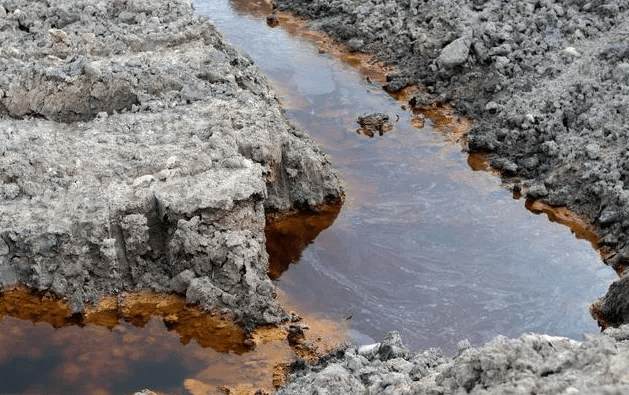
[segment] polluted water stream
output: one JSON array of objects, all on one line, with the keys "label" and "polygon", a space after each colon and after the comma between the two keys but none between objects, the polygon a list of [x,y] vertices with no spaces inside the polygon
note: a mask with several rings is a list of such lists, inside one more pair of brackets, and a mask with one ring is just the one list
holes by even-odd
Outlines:
[{"label": "polluted water stream", "polygon": [[[332,323],[341,322],[356,343],[374,343],[391,330],[399,330],[406,344],[416,350],[436,346],[453,355],[458,341],[467,338],[476,346],[499,334],[515,337],[529,330],[580,339],[583,333],[599,330],[587,311],[587,304],[605,293],[615,274],[603,264],[589,242],[575,237],[567,227],[552,223],[545,216],[531,214],[492,173],[473,170],[461,148],[436,130],[435,123],[427,118],[423,128],[417,128],[413,116],[351,65],[352,57],[341,61],[319,50],[312,41],[266,25],[265,15],[254,15],[225,0],[193,1],[197,12],[208,15],[231,42],[249,54],[271,78],[289,116],[322,145],[345,182],[347,197],[343,208],[328,207],[320,214],[298,216],[270,225],[267,234],[274,263],[270,272],[287,301],[305,318],[314,337],[343,331]],[[56,393],[127,394],[147,387],[159,394],[253,393],[258,387],[269,391],[282,382],[282,366],[300,354],[288,345],[286,334],[263,329],[248,340],[233,325],[185,306],[180,297],[157,295],[132,295],[125,299],[107,301],[80,321],[68,319],[68,307],[50,296],[18,289],[0,294],[0,393]],[[376,111],[389,114],[394,129],[382,136],[368,137],[356,133],[358,115]],[[337,337],[322,342],[329,345],[343,338]],[[311,318],[313,313],[330,321]]]},{"label": "polluted water stream", "polygon": [[[603,295],[617,275],[603,263],[589,241],[576,238],[568,227],[550,222],[545,215],[535,215],[488,171],[473,171],[461,146],[433,129],[435,125],[427,117],[424,128],[416,129],[412,113],[401,109],[401,105],[352,65],[353,59],[338,60],[301,34],[288,33],[281,17],[276,28],[268,26],[265,13],[252,11],[251,2],[219,0],[193,1],[198,13],[208,15],[231,43],[248,53],[271,78],[289,117],[299,123],[329,155],[345,182],[347,199],[336,220],[301,253],[282,252],[294,261],[276,282],[302,309],[319,312],[335,320],[347,319],[351,336],[358,344],[378,341],[390,330],[399,330],[406,344],[416,350],[437,346],[453,355],[458,341],[465,339],[478,346],[499,334],[512,337],[531,331],[582,339],[582,333],[599,331],[588,311],[588,303]],[[393,131],[372,138],[356,133],[358,116],[373,112],[387,113],[394,124]],[[308,229],[296,226],[278,234],[303,233]]]}]

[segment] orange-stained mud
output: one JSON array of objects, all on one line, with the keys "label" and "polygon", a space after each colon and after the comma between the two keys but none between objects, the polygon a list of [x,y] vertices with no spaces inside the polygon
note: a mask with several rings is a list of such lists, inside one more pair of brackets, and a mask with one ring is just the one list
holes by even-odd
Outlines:
[{"label": "orange-stained mud", "polygon": [[382,84],[386,83],[386,75],[394,70],[394,68],[376,60],[373,55],[359,52],[351,52],[346,45],[338,42],[326,33],[312,30],[309,29],[307,20],[295,16],[287,12],[278,11],[273,9],[270,1],[262,0],[231,0],[230,3],[235,10],[240,12],[247,13],[260,18],[265,18],[272,13],[280,24],[277,25],[293,36],[315,42],[320,52],[329,54],[352,66],[360,71],[368,80]]},{"label": "orange-stained mud", "polygon": [[553,206],[541,200],[527,200],[524,205],[528,210],[536,214],[544,213],[548,216],[549,220],[569,227],[577,238],[583,239],[589,241],[594,249],[598,251],[603,258],[610,253],[609,247],[601,247],[598,242],[599,236],[595,226],[586,218],[577,214],[566,207],[562,206],[558,207]]},{"label": "orange-stained mud", "polygon": [[315,210],[310,210],[299,212],[293,212],[287,215],[275,215],[267,216],[267,222],[265,230],[266,246],[269,257],[269,264],[268,275],[273,280],[278,279],[283,272],[287,270],[290,264],[298,262],[304,249],[317,237],[319,233],[330,226],[337,217],[343,204],[342,200],[335,203],[320,206]]},{"label": "orange-stained mud", "polygon": [[421,114],[426,118],[430,119],[432,128],[436,131],[444,135],[448,140],[459,143],[465,148],[466,144],[465,138],[472,125],[471,119],[464,117],[457,116],[454,112],[454,108],[449,104],[440,104],[428,108],[424,108],[414,111]]},{"label": "orange-stained mud", "polygon": [[[296,321],[279,327],[266,327],[247,334],[227,317],[211,314],[197,307],[186,305],[184,299],[178,296],[145,292],[123,294],[119,297],[106,297],[95,306],[90,306],[82,317],[70,316],[69,303],[48,293],[35,292],[22,287],[0,291],[0,337],[3,347],[0,357],[0,365],[8,363],[16,356],[25,355],[35,360],[43,359],[60,347],[59,366],[51,366],[58,388],[47,390],[109,394],[116,393],[121,389],[110,384],[129,374],[129,381],[133,382],[133,367],[137,365],[163,363],[161,370],[169,369],[170,360],[183,361],[174,366],[180,371],[185,370],[175,392],[168,390],[159,393],[180,393],[184,389],[193,394],[253,394],[256,390],[271,391],[283,384],[291,362],[297,358],[314,359],[346,341],[343,328],[339,324],[314,317],[306,317],[301,320],[293,313]],[[290,324],[303,329],[303,338],[295,339],[290,334]],[[47,393],[44,387],[30,386],[28,393]],[[280,300],[292,309],[286,297],[280,293]],[[25,326],[26,320],[33,323]]]},{"label": "orange-stained mud", "polygon": [[467,159],[467,163],[472,170],[477,171],[490,171],[494,170],[490,167],[488,155],[483,153],[470,153]]}]

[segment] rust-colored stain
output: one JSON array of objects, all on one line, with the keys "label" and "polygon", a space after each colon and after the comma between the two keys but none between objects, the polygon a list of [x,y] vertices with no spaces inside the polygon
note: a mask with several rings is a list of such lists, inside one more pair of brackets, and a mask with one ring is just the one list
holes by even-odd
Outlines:
[{"label": "rust-colored stain", "polygon": [[[185,303],[185,298],[175,295],[146,292],[124,293],[117,297],[105,297],[94,306],[89,306],[81,317],[72,316],[68,302],[50,293],[32,291],[23,286],[0,291],[0,319],[5,334],[18,333],[24,338],[3,338],[6,345],[14,343],[29,344],[28,348],[20,345],[22,354],[26,352],[34,358],[45,356],[47,346],[26,337],[21,319],[35,323],[47,323],[57,330],[50,334],[47,326],[35,325],[29,328],[29,335],[51,340],[50,344],[65,344],[62,365],[54,370],[60,380],[69,383],[78,383],[90,393],[110,394],[111,390],[99,386],[104,373],[113,380],[127,370],[129,364],[144,360],[154,362],[163,360],[168,353],[181,354],[185,360],[194,361],[195,370],[191,377],[186,378],[180,385],[191,394],[253,394],[259,390],[271,392],[284,383],[291,362],[296,358],[315,359],[345,341],[345,332],[339,324],[312,316],[298,317],[296,313],[292,314],[295,321],[281,326],[264,327],[247,334],[227,316],[215,314]],[[291,325],[303,328],[303,337],[296,341],[291,337]],[[120,322],[126,322],[145,329],[129,331]],[[4,347],[0,357],[9,358],[12,354],[11,347]],[[292,308],[286,296],[280,292],[279,298],[284,305]],[[123,334],[123,345],[114,339]]]},{"label": "rust-colored stain", "polygon": [[598,243],[599,236],[594,225],[584,217],[577,214],[564,206],[555,207],[541,200],[529,200],[525,201],[525,207],[530,211],[536,214],[544,213],[548,216],[549,220],[569,227],[578,238],[588,240],[596,250],[603,254],[605,253]]},{"label": "rust-colored stain", "polygon": [[449,140],[460,144],[465,147],[466,144],[465,137],[472,125],[472,120],[468,118],[457,116],[454,111],[454,108],[449,104],[441,104],[413,111],[423,115],[426,118],[430,119],[432,128],[436,131],[441,133]]},{"label": "rust-colored stain", "polygon": [[33,323],[44,322],[50,324],[54,329],[76,324],[70,317],[71,310],[68,303],[52,294],[47,292],[39,292],[29,291],[23,287],[16,287],[18,288],[0,291],[0,319],[7,317],[12,317],[33,322]]},{"label": "rust-colored stain", "polygon": [[470,153],[467,159],[467,163],[472,170],[477,171],[491,171],[492,169],[489,163],[489,159],[487,154],[483,153]]},{"label": "rust-colored stain", "polygon": [[411,117],[410,121],[412,126],[417,129],[421,129],[424,128],[425,124],[425,116],[421,114],[418,114]]},{"label": "rust-colored stain", "polygon": [[290,13],[274,10],[270,1],[260,0],[248,1],[250,0],[231,0],[231,5],[236,11],[249,14],[259,18],[265,18],[272,14],[279,23],[278,25],[290,35],[314,42],[321,53],[328,53],[347,64],[357,69],[371,81],[383,84],[386,82],[386,75],[395,70],[393,67],[387,65],[383,62],[377,61],[374,55],[360,52],[353,52],[348,49],[347,45],[340,43],[326,33],[311,30],[308,26],[309,22]]},{"label": "rust-colored stain", "polygon": [[304,249],[318,236],[321,231],[329,227],[337,217],[343,204],[343,198],[335,203],[322,205],[313,210],[294,212],[287,215],[270,214],[267,218],[267,224],[265,230],[266,246],[269,257],[269,265],[268,274],[270,278],[274,280],[280,277],[283,272],[288,269],[290,264],[298,262]]}]

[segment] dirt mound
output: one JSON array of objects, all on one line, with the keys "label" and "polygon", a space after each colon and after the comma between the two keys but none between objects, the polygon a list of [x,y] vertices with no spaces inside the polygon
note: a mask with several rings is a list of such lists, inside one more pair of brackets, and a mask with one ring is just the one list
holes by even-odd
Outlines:
[{"label": "dirt mound", "polygon": [[381,343],[359,347],[347,347],[338,349],[324,357],[315,366],[299,362],[293,365],[294,372],[289,379],[289,384],[277,394],[325,393],[330,394],[363,394],[367,393],[390,394],[496,394],[515,393],[574,394],[579,393],[596,394],[625,393],[629,388],[626,372],[627,364],[626,360],[628,331],[626,327],[608,330],[604,335],[592,336],[581,342],[565,338],[529,333],[515,339],[499,337],[480,348],[472,348],[467,340],[459,342],[459,355],[450,358],[434,348],[418,353],[407,350],[396,332],[389,333]]},{"label": "dirt mound", "polygon": [[0,279],[5,288],[21,282],[39,291],[50,290],[71,300],[73,313],[82,313],[86,302],[94,303],[105,294],[144,289],[185,293],[189,302],[230,313],[248,326],[277,322],[287,317],[273,298],[276,290],[266,274],[268,262],[264,239],[265,214],[343,200],[338,178],[320,149],[306,136],[287,121],[267,81],[253,61],[227,44],[209,19],[196,15],[186,1],[42,1],[0,0],[0,62],[4,70],[0,78]]}]

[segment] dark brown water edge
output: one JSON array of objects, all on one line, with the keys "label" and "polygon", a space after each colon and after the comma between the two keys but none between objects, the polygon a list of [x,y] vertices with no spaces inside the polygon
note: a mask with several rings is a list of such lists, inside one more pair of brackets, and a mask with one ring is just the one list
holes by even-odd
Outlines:
[{"label": "dark brown water edge", "polygon": [[[297,121],[324,147],[343,174],[348,193],[347,202],[334,224],[322,232],[303,253],[299,264],[290,266],[278,282],[293,298],[314,311],[323,311],[336,318],[351,317],[353,336],[359,342],[369,342],[381,337],[388,330],[399,329],[412,348],[419,349],[436,346],[452,351],[457,340],[467,337],[477,345],[498,334],[516,336],[525,331],[535,331],[580,338],[583,332],[592,332],[598,329],[587,311],[587,304],[605,292],[608,283],[614,278],[588,243],[574,238],[568,229],[561,229],[539,216],[531,216],[521,201],[513,200],[512,190],[491,174],[471,171],[467,157],[450,142],[461,138],[454,126],[446,137],[432,131],[453,120],[464,121],[445,106],[432,106],[433,117],[424,116],[425,128],[418,132],[414,125],[420,124],[408,105],[401,106],[382,91],[377,75],[360,74],[352,65],[356,57],[363,58],[365,54],[348,54],[353,61],[337,63],[323,45],[302,43],[296,35],[283,30],[282,13],[276,13],[280,28],[266,27],[266,11],[253,16],[249,13],[225,9],[226,2],[198,3],[197,10],[210,16],[230,40],[250,54],[273,79],[289,116]],[[372,111],[386,111],[395,122],[393,130],[382,137],[370,139],[355,134],[356,120],[360,114]],[[304,33],[313,36],[320,41],[319,33]]]},{"label": "dark brown water edge", "polygon": [[[0,330],[3,347],[0,356],[0,392],[38,394],[65,393],[121,394],[148,388],[160,394],[196,394],[253,393],[258,390],[271,391],[282,384],[290,363],[297,358],[312,359],[328,351],[343,341],[338,324],[313,317],[278,327],[264,327],[247,334],[227,316],[210,313],[197,307],[186,305],[184,298],[175,295],[144,292],[105,298],[81,316],[72,316],[68,302],[52,295],[20,287],[0,292]],[[279,295],[282,302],[290,309],[291,303],[284,295]]]}]

